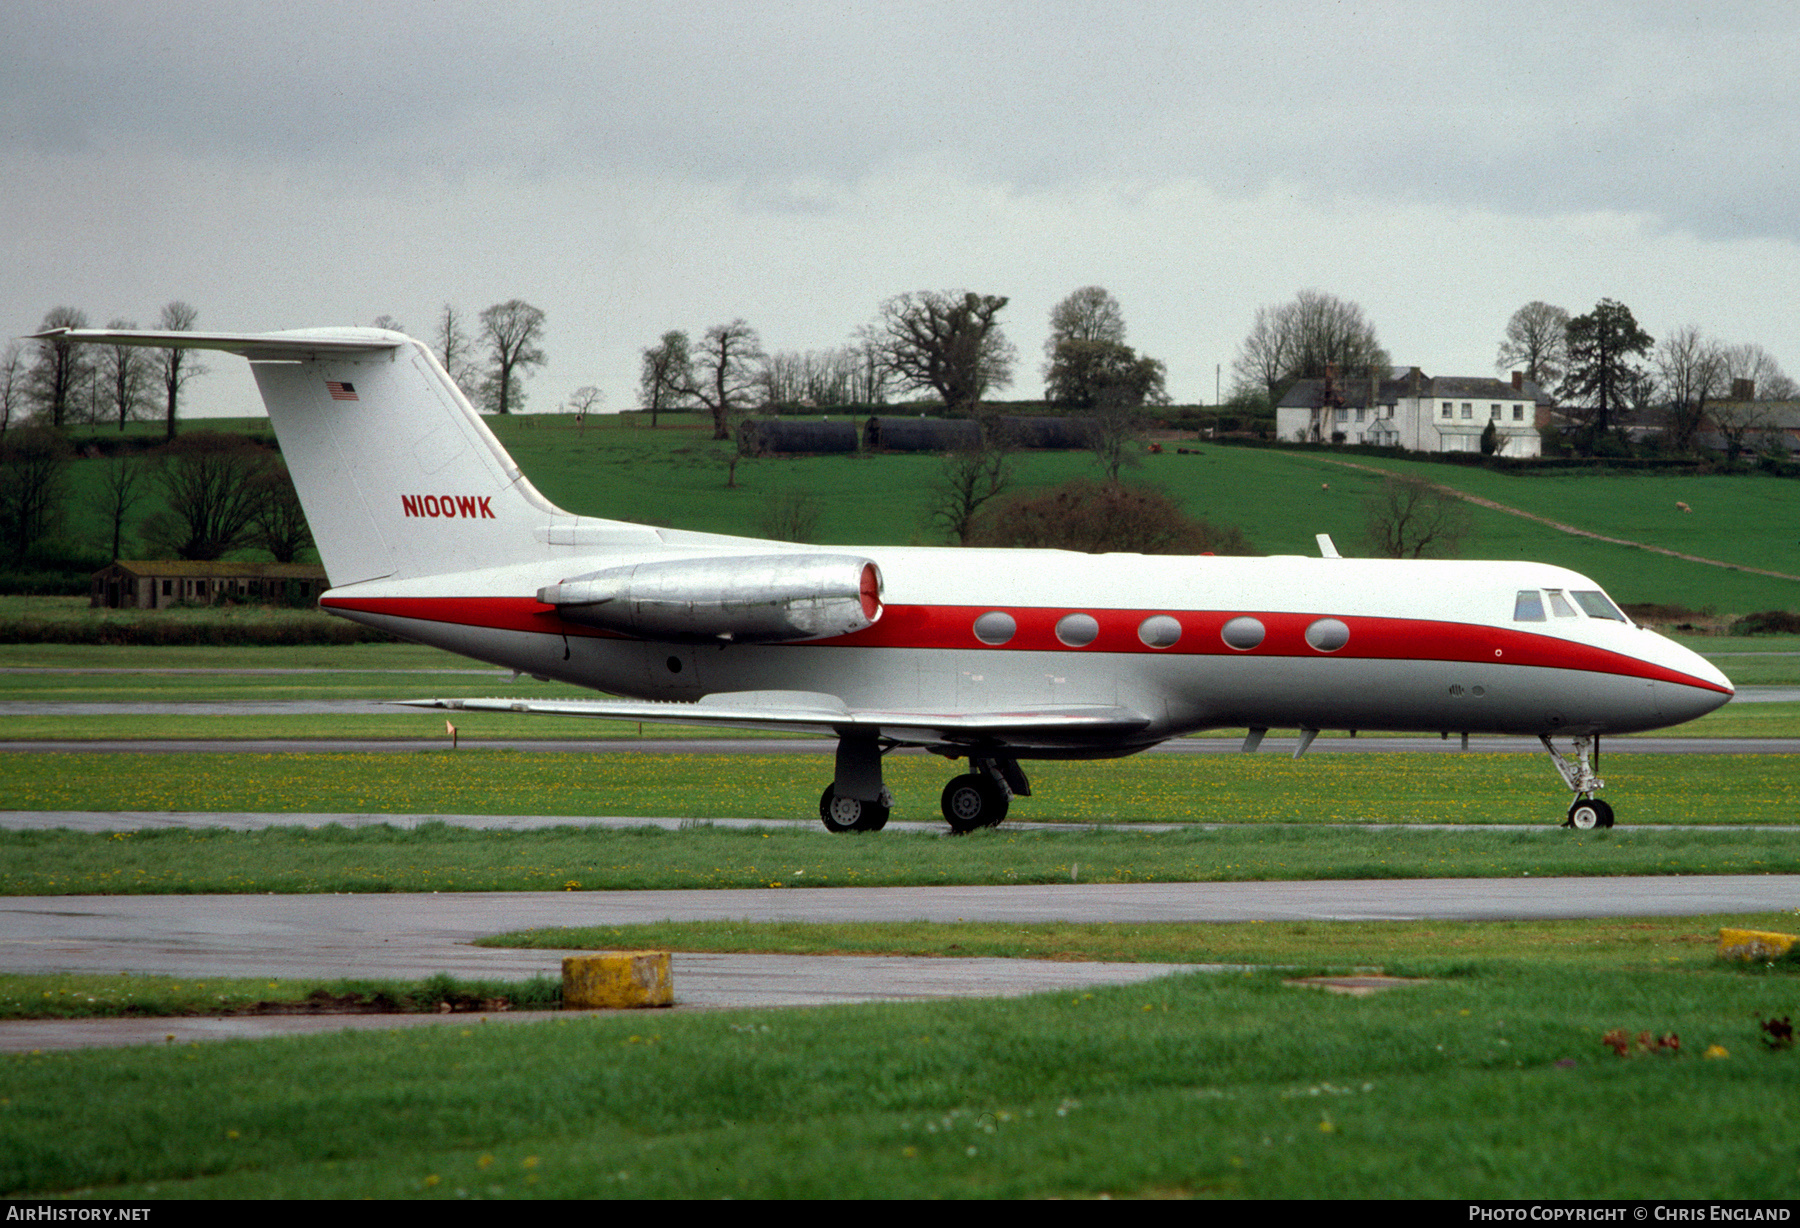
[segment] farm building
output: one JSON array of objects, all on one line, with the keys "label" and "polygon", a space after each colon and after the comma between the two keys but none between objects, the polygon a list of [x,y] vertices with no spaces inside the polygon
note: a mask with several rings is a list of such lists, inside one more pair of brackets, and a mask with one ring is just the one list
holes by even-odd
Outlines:
[{"label": "farm building", "polygon": [[1376,445],[1431,452],[1480,451],[1480,439],[1491,422],[1499,439],[1498,455],[1513,457],[1541,456],[1539,428],[1549,422],[1550,398],[1515,372],[1510,383],[1489,377],[1428,377],[1419,367],[1374,369],[1366,376],[1341,377],[1333,369],[1323,378],[1297,380],[1276,407],[1277,438],[1284,440]]},{"label": "farm building", "polygon": [[1085,416],[1000,416],[990,420],[989,427],[1007,446],[1036,449],[1084,449],[1090,447],[1093,436],[1093,419]]},{"label": "farm building", "polygon": [[118,561],[94,573],[90,583],[90,607],[159,609],[180,603],[205,604],[230,595],[252,601],[291,604],[311,604],[329,586],[324,568],[314,565],[245,562],[161,560],[153,561]]},{"label": "farm building", "polygon": [[852,453],[858,451],[858,433],[854,420],[840,420],[751,418],[743,421],[738,428],[738,440],[741,451],[752,456],[776,453]]},{"label": "farm building", "polygon": [[864,425],[863,442],[866,449],[902,452],[943,452],[980,447],[982,440],[981,425],[973,419],[957,419],[926,417],[871,416]]}]

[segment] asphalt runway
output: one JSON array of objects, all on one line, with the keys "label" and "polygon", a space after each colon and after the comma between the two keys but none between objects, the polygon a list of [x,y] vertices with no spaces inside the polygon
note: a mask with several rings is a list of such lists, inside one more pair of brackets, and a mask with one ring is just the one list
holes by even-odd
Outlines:
[{"label": "asphalt runway", "polygon": [[[1575,918],[1690,915],[1791,909],[1800,904],[1800,875],[1630,878],[1370,880],[1308,882],[676,891],[217,896],[20,896],[0,901],[0,970],[23,973],[134,972],[190,977],[420,977],[443,971],[466,977],[520,978],[559,973],[562,952],[473,947],[474,938],[514,929],[697,920],[800,921],[1175,922]],[[1016,994],[1140,982],[1194,967],[1020,960],[701,954],[673,958],[678,1009],[754,1008]],[[222,1020],[25,1021],[0,1023],[0,1051],[288,1034],[292,1032],[472,1021],[474,1016],[240,1016]],[[529,1015],[488,1017],[523,1022]]]}]

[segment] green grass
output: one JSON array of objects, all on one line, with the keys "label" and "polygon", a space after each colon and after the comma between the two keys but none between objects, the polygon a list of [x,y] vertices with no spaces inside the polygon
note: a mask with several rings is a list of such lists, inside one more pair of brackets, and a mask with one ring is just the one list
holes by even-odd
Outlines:
[{"label": "green grass", "polygon": [[[772,818],[813,818],[830,770],[824,755],[639,753],[601,754],[446,749],[411,753],[230,754],[9,753],[0,761],[9,809],[103,811],[237,811],[269,813],[535,814]],[[1285,754],[1145,755],[1119,760],[1030,763],[1034,796],[1015,802],[1012,819],[1077,824],[1126,821],[1265,823],[1542,823],[1560,816],[1568,800],[1544,756],[1513,754],[1313,754],[1297,762]],[[1790,755],[1611,755],[1601,764],[1622,822],[1643,825],[1791,823],[1800,811],[1800,776]],[[937,821],[939,793],[956,766],[924,754],[894,754],[883,772],[899,803],[895,818]]]},{"label": "green grass", "polygon": [[1327,973],[1373,967],[1400,977],[1443,967],[1446,961],[1530,961],[1538,965],[1660,969],[1675,962],[1703,968],[1715,962],[1720,927],[1792,932],[1800,925],[1800,912],[1595,920],[1180,923],[831,923],[714,921],[536,929],[479,939],[479,946],[539,949],[658,949],[674,951],[835,955],[842,954],[1279,966]]},{"label": "green grass", "polygon": [[[106,646],[60,643],[0,643],[0,669],[75,669],[107,671],[176,670],[208,670],[221,671],[291,669],[349,670],[373,672],[445,669],[502,671],[497,668],[424,645],[393,642],[352,644],[263,646],[249,645],[156,645]],[[91,614],[84,598],[0,596],[0,614],[34,613],[57,617],[82,618]],[[0,674],[0,688],[17,685],[17,676]]]},{"label": "green grass", "polygon": [[440,974],[424,980],[362,979],[284,982],[268,978],[196,978],[133,974],[0,974],[0,1019],[156,1017],[264,1013],[311,1005],[324,1012],[354,1010],[361,1006],[404,1013],[438,1013],[447,1005],[451,1011],[531,1009],[557,1009],[561,1004],[561,985],[553,978],[539,977],[523,982],[471,981]]},{"label": "green grass", "polygon": [[1252,826],[1153,833],[1076,829],[1064,832],[985,831],[957,839],[910,835],[831,837],[816,829],[553,829],[516,832],[484,831],[427,824],[420,827],[286,827],[247,832],[163,828],[112,834],[0,830],[1,895],[35,895],[831,888],[840,887],[1301,880],[1310,879],[1800,873],[1800,833],[1741,829],[1725,833],[1640,828],[1580,833],[1547,827],[1512,831],[1400,830]]},{"label": "green grass", "polygon": [[[1787,1198],[1799,1170],[1790,1111],[1800,1087],[1800,1052],[1764,1049],[1759,1020],[1793,1012],[1796,978],[1705,966],[1544,966],[1445,960],[1428,982],[1359,999],[1285,985],[1280,974],[1187,975],[1121,988],[1003,1000],[833,1008],[562,1017],[541,1023],[357,1032],[245,1044],[167,1046],[0,1057],[0,1191],[112,1198],[823,1197]],[[1601,1040],[1610,1030],[1680,1036],[1680,1051],[1617,1057]]]}]

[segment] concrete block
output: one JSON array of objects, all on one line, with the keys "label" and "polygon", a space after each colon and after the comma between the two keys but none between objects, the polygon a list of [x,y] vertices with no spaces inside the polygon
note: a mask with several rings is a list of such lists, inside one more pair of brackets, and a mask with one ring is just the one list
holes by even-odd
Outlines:
[{"label": "concrete block", "polygon": [[1721,928],[1720,933],[1719,957],[1746,961],[1775,959],[1787,955],[1799,938],[1795,935],[1773,932]]},{"label": "concrete block", "polygon": [[568,957],[563,960],[563,1009],[625,1009],[670,1006],[673,1002],[670,956],[667,951],[620,951]]}]

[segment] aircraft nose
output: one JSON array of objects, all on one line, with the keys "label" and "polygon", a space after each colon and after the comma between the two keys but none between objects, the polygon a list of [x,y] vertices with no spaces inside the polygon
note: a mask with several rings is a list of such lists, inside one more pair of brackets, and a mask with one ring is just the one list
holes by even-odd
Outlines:
[{"label": "aircraft nose", "polygon": [[1655,683],[1655,698],[1659,713],[1667,724],[1679,724],[1696,719],[1720,708],[1732,698],[1733,692],[1728,689],[1722,692],[1708,688],[1665,681]]},{"label": "aircraft nose", "polygon": [[1728,677],[1709,661],[1684,646],[1670,643],[1666,646],[1670,659],[1662,663],[1694,680],[1694,684],[1666,681],[1659,681],[1655,686],[1657,705],[1664,718],[1675,724],[1695,719],[1721,707],[1733,697],[1735,690]]}]

